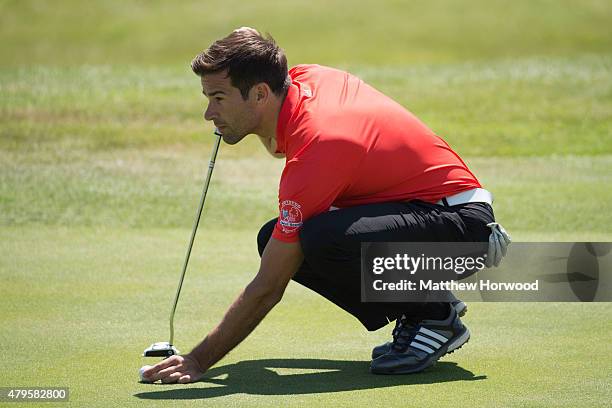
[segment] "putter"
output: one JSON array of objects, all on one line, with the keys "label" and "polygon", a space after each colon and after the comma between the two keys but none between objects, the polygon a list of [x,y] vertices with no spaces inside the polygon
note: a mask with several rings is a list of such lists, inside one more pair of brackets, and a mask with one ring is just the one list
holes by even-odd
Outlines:
[{"label": "putter", "polygon": [[179,350],[176,349],[173,344],[174,336],[174,317],[181,290],[185,275],[190,255],[199,223],[214,166],[222,135],[216,127],[214,133],[217,136],[214,144],[207,175],[205,180],[204,187],[195,220],[183,267],[173,305],[171,310],[169,323],[170,325],[170,337],[168,342],[158,342],[154,343],[143,352],[143,357],[162,357],[167,358],[175,354],[179,354]]}]

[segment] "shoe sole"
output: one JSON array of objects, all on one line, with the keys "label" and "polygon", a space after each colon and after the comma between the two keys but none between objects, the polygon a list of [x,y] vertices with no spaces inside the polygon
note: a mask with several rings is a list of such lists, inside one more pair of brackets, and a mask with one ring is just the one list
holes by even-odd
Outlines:
[{"label": "shoe sole", "polygon": [[[392,375],[399,374],[412,374],[421,372],[430,367],[435,365],[438,360],[446,354],[450,354],[460,348],[469,341],[470,337],[469,329],[465,326],[465,331],[462,333],[445,347],[443,347],[438,350],[428,359],[424,361],[421,365],[405,369],[394,369],[377,371],[370,368],[370,372],[374,374]],[[452,345],[454,348],[450,349]]]}]

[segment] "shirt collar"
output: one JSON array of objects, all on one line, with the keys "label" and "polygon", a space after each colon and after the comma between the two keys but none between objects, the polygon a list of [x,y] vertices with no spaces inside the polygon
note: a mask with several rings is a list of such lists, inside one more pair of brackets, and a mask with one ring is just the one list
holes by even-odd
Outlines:
[{"label": "shirt collar", "polygon": [[288,123],[296,110],[299,103],[300,92],[298,86],[294,83],[292,83],[289,88],[280,110],[277,122],[276,133],[276,140],[277,144],[276,153],[286,153],[286,131]]}]

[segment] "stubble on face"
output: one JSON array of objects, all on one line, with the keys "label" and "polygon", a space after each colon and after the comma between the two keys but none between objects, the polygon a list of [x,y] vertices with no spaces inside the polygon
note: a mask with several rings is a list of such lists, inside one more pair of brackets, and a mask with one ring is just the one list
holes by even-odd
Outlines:
[{"label": "stubble on face", "polygon": [[227,76],[226,72],[212,74],[206,75],[201,78],[203,92],[209,100],[209,105],[206,111],[205,116],[206,120],[212,120],[214,124],[222,135],[224,142],[231,145],[236,144],[253,131],[257,118],[255,110],[252,104],[251,98],[243,99],[239,89],[231,86],[231,79]]}]

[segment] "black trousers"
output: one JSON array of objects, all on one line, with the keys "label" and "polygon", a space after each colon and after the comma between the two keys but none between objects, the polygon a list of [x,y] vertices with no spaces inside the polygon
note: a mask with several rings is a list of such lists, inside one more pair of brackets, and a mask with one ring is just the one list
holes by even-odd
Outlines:
[{"label": "black trousers", "polygon": [[[361,242],[454,242],[458,241],[487,242],[491,230],[485,224],[495,221],[492,208],[487,203],[470,203],[454,206],[444,206],[417,201],[406,202],[371,204],[325,212],[306,221],[299,233],[304,256],[304,261],[293,280],[323,296],[355,317],[370,331],[379,329],[402,315],[416,322],[425,319],[442,319],[448,315],[448,303],[391,302],[387,303],[361,302],[360,273],[361,262],[360,255]],[[257,237],[259,253],[262,254],[270,238],[277,219],[273,219],[262,227]]]}]

